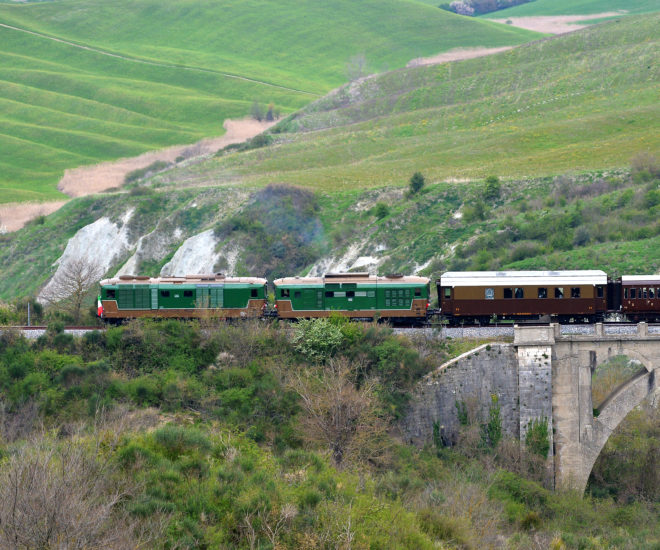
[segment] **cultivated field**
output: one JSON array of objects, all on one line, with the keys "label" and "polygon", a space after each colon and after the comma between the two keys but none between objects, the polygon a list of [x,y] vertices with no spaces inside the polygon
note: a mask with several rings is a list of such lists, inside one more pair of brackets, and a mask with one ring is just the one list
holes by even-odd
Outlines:
[{"label": "cultivated field", "polygon": [[193,143],[203,138],[223,135],[223,121],[248,115],[255,100],[285,114],[296,110],[347,80],[349,74],[403,67],[412,58],[432,55],[457,47],[500,47],[525,42],[539,35],[489,22],[462,18],[434,8],[401,0],[369,0],[358,3],[342,0],[304,4],[291,0],[220,3],[213,0],[179,4],[145,1],[64,0],[60,2],[0,4],[0,203],[61,198],[56,186],[65,169],[138,154],[170,145]]},{"label": "cultivated field", "polygon": [[412,172],[421,171],[432,181],[474,179],[497,173],[500,177],[522,177],[628,166],[631,158],[640,151],[660,151],[660,111],[657,104],[660,69],[656,62],[660,54],[659,15],[626,18],[621,21],[594,26],[573,34],[544,40],[486,57],[453,63],[395,71],[345,87],[305,108],[302,112],[278,124],[272,131],[276,144],[255,151],[229,155],[170,174],[167,179],[175,185],[241,181],[261,184],[284,181],[324,191],[406,184]]},{"label": "cultivated field", "polygon": [[535,1],[485,15],[482,17],[495,18],[505,18],[523,16],[577,15],[588,15],[616,11],[629,14],[651,13],[660,11],[660,6],[656,0],[637,0],[633,1],[625,0],[535,0]]}]

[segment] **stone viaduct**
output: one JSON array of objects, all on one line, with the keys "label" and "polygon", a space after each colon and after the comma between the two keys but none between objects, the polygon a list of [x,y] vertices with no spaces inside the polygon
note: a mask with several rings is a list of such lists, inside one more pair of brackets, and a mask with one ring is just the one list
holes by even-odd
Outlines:
[{"label": "stone viaduct", "polygon": [[[570,488],[584,491],[595,460],[612,432],[630,411],[660,389],[660,327],[653,327],[650,333],[647,323],[639,323],[632,334],[611,334],[609,328],[600,323],[595,325],[592,334],[562,334],[560,325],[538,326],[515,326],[513,344],[496,343],[483,345],[443,365],[428,375],[418,384],[409,413],[402,421],[403,430],[410,441],[420,444],[430,441],[435,433],[450,445],[455,439],[459,428],[458,404],[469,402],[484,419],[491,405],[491,395],[497,395],[503,430],[524,442],[528,424],[535,419],[548,419],[550,439],[549,465],[556,488]],[[614,390],[595,411],[592,401],[592,375],[597,365],[620,354],[639,361],[645,367],[629,380]]]}]

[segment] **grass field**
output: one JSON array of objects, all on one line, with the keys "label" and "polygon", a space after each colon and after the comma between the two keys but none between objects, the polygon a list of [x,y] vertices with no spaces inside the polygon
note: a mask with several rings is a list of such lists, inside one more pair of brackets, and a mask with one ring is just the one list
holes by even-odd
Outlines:
[{"label": "grass field", "polygon": [[414,57],[434,54],[458,46],[497,46],[518,44],[538,36],[534,33],[464,18],[407,0],[364,1],[357,5],[346,0],[301,4],[292,0],[204,1],[169,3],[127,0],[109,3],[98,0],[67,0],[56,2],[0,5],[0,125],[0,202],[54,198],[60,194],[54,188],[64,169],[135,154],[173,144],[190,143],[207,136],[222,134],[224,118],[248,115],[252,102],[272,103],[284,113],[292,112],[347,80],[346,67],[352,57],[363,54],[370,72],[400,67]]},{"label": "grass field", "polygon": [[535,1],[484,15],[481,17],[494,18],[501,18],[531,16],[572,15],[589,15],[607,12],[619,11],[630,14],[652,13],[660,11],[660,4],[655,0],[637,0],[633,2],[626,0],[535,0]]},{"label": "grass field", "polygon": [[314,103],[275,128],[277,144],[247,153],[230,155],[171,174],[169,181],[176,184],[243,180],[259,184],[287,182],[327,191],[406,184],[412,172],[422,171],[430,181],[482,178],[490,174],[511,178],[628,166],[631,157],[641,151],[660,151],[659,67],[656,62],[660,54],[659,15],[630,18],[595,26],[573,34],[540,41],[496,55],[449,64],[391,72],[341,90]]}]

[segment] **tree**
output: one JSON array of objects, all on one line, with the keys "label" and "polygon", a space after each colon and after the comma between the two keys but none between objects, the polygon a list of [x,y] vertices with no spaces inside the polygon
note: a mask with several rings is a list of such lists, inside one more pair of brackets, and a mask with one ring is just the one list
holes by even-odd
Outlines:
[{"label": "tree", "polygon": [[362,53],[354,56],[349,59],[346,69],[347,75],[350,81],[354,81],[360,79],[367,74],[367,61],[365,55]]},{"label": "tree", "polygon": [[374,210],[374,214],[378,220],[382,219],[390,214],[390,210],[387,204],[386,204],[382,202],[379,202],[375,205]]},{"label": "tree", "polygon": [[260,122],[264,119],[264,115],[263,108],[259,102],[255,100],[252,105],[251,108],[251,117]]},{"label": "tree", "polygon": [[301,398],[301,405],[304,413],[301,421],[303,430],[309,441],[326,446],[330,451],[335,465],[339,467],[351,462],[370,461],[381,459],[389,449],[386,443],[387,424],[378,414],[379,407],[375,394],[375,382],[371,380],[363,380],[358,390],[353,382],[355,373],[345,358],[332,361],[315,376],[308,370],[298,373],[292,381],[293,388]]},{"label": "tree", "polygon": [[0,547],[5,548],[23,549],[34,548],[136,548],[139,541],[131,539],[131,526],[113,515],[124,494],[124,489],[118,486],[107,461],[103,461],[82,443],[75,443],[70,440],[62,443],[46,439],[38,439],[30,444],[22,445],[3,463],[0,472]]},{"label": "tree", "polygon": [[83,303],[90,289],[102,277],[104,270],[98,265],[85,258],[75,258],[63,262],[53,278],[42,291],[41,298],[51,304],[61,304],[65,310],[69,313],[76,323],[80,321]]},{"label": "tree", "polygon": [[419,192],[424,187],[425,183],[425,179],[423,175],[419,172],[415,172],[410,179],[409,184],[411,194],[415,194]]},{"label": "tree", "polygon": [[497,176],[491,175],[486,178],[485,183],[484,194],[484,198],[488,200],[495,200],[500,197],[501,189],[500,181]]}]

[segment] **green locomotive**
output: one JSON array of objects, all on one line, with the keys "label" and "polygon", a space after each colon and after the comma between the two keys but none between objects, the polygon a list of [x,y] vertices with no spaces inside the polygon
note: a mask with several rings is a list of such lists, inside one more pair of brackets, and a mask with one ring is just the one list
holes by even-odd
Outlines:
[{"label": "green locomotive", "polygon": [[395,275],[383,276],[373,276],[366,273],[338,273],[327,274],[323,277],[291,277],[274,280],[277,315],[281,318],[302,318],[327,317],[333,312],[338,312],[349,317],[371,319],[378,317],[395,321],[425,320],[430,298],[430,288],[429,279],[424,277]]},{"label": "green locomotive", "polygon": [[184,277],[171,277],[153,278],[142,276],[122,276],[100,282],[101,289],[99,314],[106,320],[119,320],[142,317],[200,318],[205,317],[232,318],[259,317],[265,308],[267,296],[266,279],[251,277],[225,277],[221,275],[188,275]]}]

